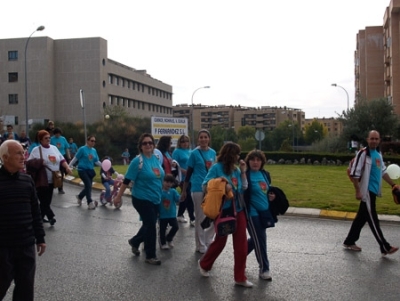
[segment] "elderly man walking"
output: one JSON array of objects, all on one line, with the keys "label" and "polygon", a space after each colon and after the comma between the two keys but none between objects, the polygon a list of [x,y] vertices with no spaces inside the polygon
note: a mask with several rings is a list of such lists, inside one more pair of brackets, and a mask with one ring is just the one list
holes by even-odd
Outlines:
[{"label": "elderly man walking", "polygon": [[42,223],[39,204],[33,180],[29,175],[20,172],[24,167],[24,152],[23,148],[19,142],[14,140],[6,140],[0,147],[0,157],[2,164],[0,171],[0,299],[2,301],[13,280],[15,284],[13,295],[13,300],[34,300],[34,280],[36,264],[36,250],[40,257],[45,251],[46,247],[44,238],[45,234]]}]

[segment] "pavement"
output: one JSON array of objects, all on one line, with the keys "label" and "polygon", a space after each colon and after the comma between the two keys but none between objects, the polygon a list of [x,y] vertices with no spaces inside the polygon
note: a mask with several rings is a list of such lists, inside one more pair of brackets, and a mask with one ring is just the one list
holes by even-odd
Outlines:
[{"label": "pavement", "polygon": [[[293,207],[289,207],[285,215],[291,215],[309,217],[321,218],[341,220],[353,220],[357,214],[354,212],[347,212],[331,210],[320,209],[306,208]],[[400,223],[400,216],[396,215],[390,215],[378,214],[378,217],[381,222],[385,222]],[[83,182],[78,178],[71,176],[67,175],[64,180],[65,181],[75,185],[83,186]],[[105,188],[101,183],[93,182],[92,188],[96,190],[102,190]],[[124,194],[128,196],[132,195],[127,188]]]}]

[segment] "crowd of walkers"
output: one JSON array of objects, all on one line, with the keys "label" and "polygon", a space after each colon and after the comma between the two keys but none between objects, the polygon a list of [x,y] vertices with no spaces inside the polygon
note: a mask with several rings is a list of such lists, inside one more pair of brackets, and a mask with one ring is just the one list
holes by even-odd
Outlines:
[{"label": "crowd of walkers", "polygon": [[[254,251],[259,266],[258,277],[263,280],[272,280],[267,250],[267,228],[274,227],[279,214],[284,214],[289,205],[284,192],[279,188],[271,185],[271,175],[265,170],[266,158],[264,153],[258,150],[251,150],[243,160],[240,146],[232,142],[225,143],[218,152],[211,148],[211,136],[208,130],[203,129],[198,132],[196,147],[191,150],[189,137],[185,135],[179,137],[176,148],[172,152],[172,136],[161,136],[156,146],[154,137],[148,133],[141,134],[138,143],[138,155],[131,160],[120,188],[113,201],[116,208],[121,208],[123,194],[127,188],[131,188],[131,202],[141,219],[141,228],[127,241],[135,257],[141,255],[140,244],[144,244],[145,262],[154,265],[162,265],[157,255],[157,240],[161,250],[169,250],[175,246],[174,239],[180,224],[189,222],[184,215],[187,210],[190,226],[194,227],[195,249],[201,256],[197,263],[200,275],[204,277],[210,277],[215,262],[225,247],[228,237],[232,236],[234,281],[236,285],[248,288],[254,286],[246,277],[246,257]],[[43,223],[49,223],[52,227],[56,222],[55,215],[51,208],[53,189],[58,188],[58,193],[63,194],[62,182],[56,180],[55,175],[61,168],[64,174],[71,174],[72,167],[76,164],[79,176],[85,186],[76,197],[80,206],[85,197],[89,209],[95,209],[97,205],[91,194],[95,165],[104,168],[94,147],[96,142],[95,136],[89,134],[85,145],[70,152],[67,140],[62,135],[62,131],[50,123],[48,129],[38,131],[29,151],[23,149],[24,145],[16,141],[11,128],[8,132],[6,141],[0,146],[0,155],[2,163],[0,170],[0,192],[4,199],[18,198],[26,205],[17,210],[0,201],[1,209],[0,217],[5,216],[1,223],[0,260],[1,265],[10,265],[10,269],[0,269],[0,300],[4,295],[16,273],[27,275],[21,283],[16,284],[14,292],[17,296],[33,295],[33,284],[35,251],[31,247],[35,242],[40,256],[45,250]],[[388,176],[381,156],[377,149],[380,139],[378,131],[370,131],[368,138],[368,147],[357,155],[358,160],[350,172],[356,192],[356,198],[361,200],[359,211],[343,247],[352,251],[362,251],[356,244],[362,227],[368,221],[384,256],[395,253],[398,249],[386,242],[380,229],[375,207],[375,199],[379,191],[382,178],[395,189],[400,189]],[[9,261],[10,250],[20,243],[14,238],[21,236],[17,231],[20,226],[5,221],[7,216],[15,210],[26,215],[31,214],[33,218],[18,220],[22,227],[32,229],[21,238],[29,248],[20,250],[31,263],[20,267],[18,271],[13,271],[13,263]],[[204,210],[205,202],[211,195],[219,197],[216,217],[211,218]],[[216,193],[217,189],[210,189],[217,179],[223,185],[221,194]],[[371,165],[367,171],[371,175],[360,180],[364,173],[363,161]],[[11,182],[25,191],[14,191]],[[2,231],[13,227],[17,230],[10,232]],[[20,175],[29,173],[32,178]],[[4,244],[4,238],[10,243]],[[374,185],[369,187],[372,180]]]}]

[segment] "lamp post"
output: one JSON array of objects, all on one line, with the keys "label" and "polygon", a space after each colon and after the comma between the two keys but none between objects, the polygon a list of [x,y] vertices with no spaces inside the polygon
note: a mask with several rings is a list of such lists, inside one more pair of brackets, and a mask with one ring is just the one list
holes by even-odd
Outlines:
[{"label": "lamp post", "polygon": [[25,45],[24,61],[24,65],[25,85],[25,102],[26,110],[25,114],[26,124],[26,134],[29,138],[29,129],[28,110],[28,96],[27,77],[27,52],[28,44],[32,35],[37,31],[42,31],[46,28],[43,26],[39,26],[28,38]]},{"label": "lamp post", "polygon": [[194,150],[196,143],[195,145],[194,138],[194,120],[193,116],[194,110],[193,98],[196,92],[201,89],[207,89],[211,87],[209,86],[202,86],[204,87],[197,88],[193,93],[191,99],[191,107],[192,105],[191,114],[191,135],[192,147]]},{"label": "lamp post", "polygon": [[349,110],[349,95],[347,91],[344,87],[341,86],[336,84],[337,83],[333,83],[332,85],[331,83],[331,86],[338,87],[344,90],[346,94],[347,98],[347,110]]},{"label": "lamp post", "polygon": [[314,132],[318,134],[319,138],[319,141],[321,141],[321,134],[318,130],[314,130]]}]

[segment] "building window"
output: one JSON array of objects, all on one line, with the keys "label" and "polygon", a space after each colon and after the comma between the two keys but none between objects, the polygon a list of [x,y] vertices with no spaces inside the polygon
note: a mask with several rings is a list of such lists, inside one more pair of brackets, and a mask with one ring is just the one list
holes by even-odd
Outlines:
[{"label": "building window", "polygon": [[11,82],[18,82],[18,73],[16,72],[11,72],[13,73],[8,73],[8,81]]},{"label": "building window", "polygon": [[9,51],[8,54],[8,59],[9,61],[18,60],[18,51]]},{"label": "building window", "polygon": [[145,104],[146,103],[142,102],[142,109],[145,110]]},{"label": "building window", "polygon": [[142,85],[142,91],[144,94],[145,87],[146,86]]},{"label": "building window", "polygon": [[18,104],[18,94],[9,94],[9,104]]},{"label": "building window", "polygon": [[132,89],[135,90],[135,82],[132,82]]},{"label": "building window", "polygon": [[112,84],[113,82],[113,76],[111,75],[109,75],[109,84]]}]

